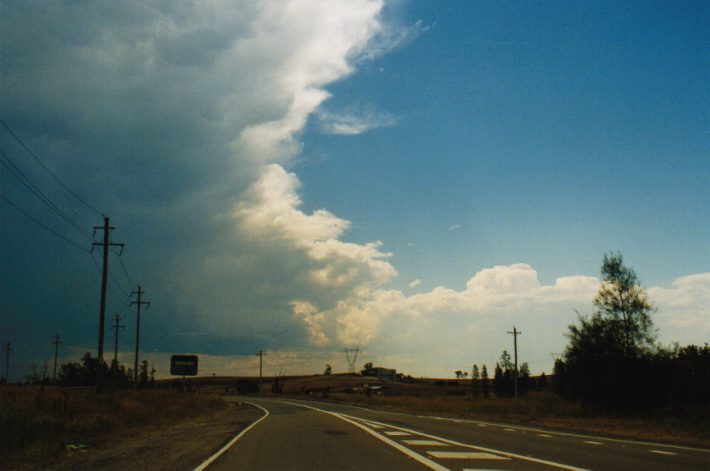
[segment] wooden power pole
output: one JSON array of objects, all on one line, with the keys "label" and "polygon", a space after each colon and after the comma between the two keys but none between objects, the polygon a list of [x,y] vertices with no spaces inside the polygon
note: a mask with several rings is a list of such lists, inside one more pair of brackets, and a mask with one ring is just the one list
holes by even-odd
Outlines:
[{"label": "wooden power pole", "polygon": [[508,331],[508,334],[514,335],[514,396],[516,400],[518,397],[518,365],[517,342],[517,336],[523,333],[519,331],[514,327],[513,332]]},{"label": "wooden power pole", "polygon": [[143,304],[150,305],[150,302],[142,301],[141,298],[145,292],[141,290],[141,286],[138,284],[138,290],[131,293],[137,295],[137,301],[133,301],[129,304],[134,304],[137,306],[136,333],[135,357],[134,362],[134,375],[133,388],[136,389],[138,382],[138,371],[139,353],[140,331],[140,321],[141,307]]},{"label": "wooden power pole", "polygon": [[262,383],[262,375],[263,371],[262,364],[263,356],[268,354],[267,353],[266,351],[260,350],[257,354],[256,352],[256,356],[259,356],[260,360],[259,359],[260,365],[259,384],[260,386]]},{"label": "wooden power pole", "polygon": [[55,346],[54,357],[53,379],[53,383],[56,382],[57,361],[58,355],[58,346],[64,343],[59,340],[60,338],[59,334],[57,333],[51,343]]}]

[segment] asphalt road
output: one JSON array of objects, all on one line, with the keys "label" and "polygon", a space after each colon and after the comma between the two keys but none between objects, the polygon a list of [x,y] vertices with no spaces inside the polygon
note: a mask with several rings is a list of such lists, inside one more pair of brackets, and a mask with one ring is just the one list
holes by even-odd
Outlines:
[{"label": "asphalt road", "polygon": [[403,470],[535,470],[564,469],[665,471],[670,470],[710,470],[710,450],[604,438],[483,422],[421,416],[364,409],[354,406],[288,399],[249,398],[246,402],[262,409],[263,417],[197,469],[222,470]]}]

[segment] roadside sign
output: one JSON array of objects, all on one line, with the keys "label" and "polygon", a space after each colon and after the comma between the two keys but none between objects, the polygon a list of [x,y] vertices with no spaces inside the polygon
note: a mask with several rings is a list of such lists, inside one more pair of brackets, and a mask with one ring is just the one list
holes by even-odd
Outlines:
[{"label": "roadside sign", "polygon": [[171,361],[170,374],[178,376],[193,376],[197,375],[198,369],[198,357],[195,355],[171,355]]}]

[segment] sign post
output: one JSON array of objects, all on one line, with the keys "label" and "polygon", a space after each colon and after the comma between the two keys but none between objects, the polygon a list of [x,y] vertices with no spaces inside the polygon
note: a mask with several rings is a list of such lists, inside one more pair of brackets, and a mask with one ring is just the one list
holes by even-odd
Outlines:
[{"label": "sign post", "polygon": [[171,360],[170,375],[183,376],[183,389],[185,389],[185,376],[193,376],[197,375],[198,369],[198,357],[195,355],[172,355]]}]

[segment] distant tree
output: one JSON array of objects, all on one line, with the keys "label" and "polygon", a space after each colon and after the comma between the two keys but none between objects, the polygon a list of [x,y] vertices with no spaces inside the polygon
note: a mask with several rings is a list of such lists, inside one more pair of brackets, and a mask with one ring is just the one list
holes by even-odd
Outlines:
[{"label": "distant tree", "polygon": [[472,370],[471,376],[472,380],[472,395],[477,398],[478,397],[480,392],[479,389],[479,385],[480,373],[477,364],[474,364]]},{"label": "distant tree", "polygon": [[536,382],[536,388],[541,389],[546,389],[548,385],[546,374],[543,372],[540,376]]},{"label": "distant tree", "polygon": [[455,371],[456,378],[459,379],[462,377],[462,371],[460,370],[456,370],[458,371]]},{"label": "distant tree", "polygon": [[327,364],[325,370],[323,374],[326,375],[331,375],[332,371],[332,369],[331,365]]},{"label": "distant tree", "polygon": [[371,362],[367,362],[366,364],[365,362],[364,369],[367,370],[373,368],[373,363]]},{"label": "distant tree", "polygon": [[484,399],[489,397],[489,378],[487,368],[485,364],[483,364],[481,370],[481,391],[483,395]]},{"label": "distant tree", "polygon": [[468,373],[469,372],[465,371],[463,373],[463,377],[465,380],[468,376]]},{"label": "distant tree", "polygon": [[514,392],[514,365],[508,352],[504,350],[501,355],[499,362],[497,362],[494,374],[494,391],[497,396],[512,396]]},{"label": "distant tree", "polygon": [[149,375],[148,369],[149,365],[147,360],[143,360],[140,364],[139,368],[138,381],[138,387],[144,388],[148,385]]},{"label": "distant tree", "polygon": [[520,367],[519,372],[519,390],[521,394],[524,394],[531,389],[532,383],[529,366],[527,362],[523,362]]}]

